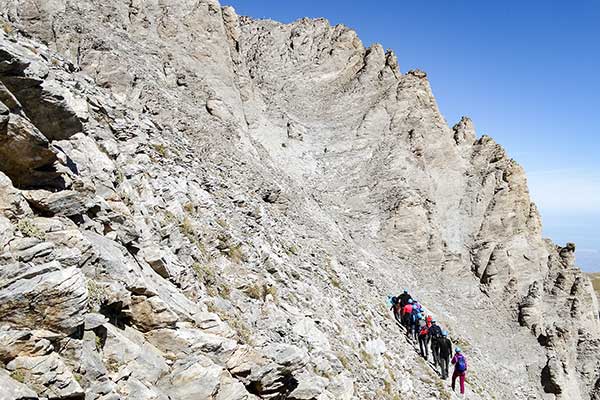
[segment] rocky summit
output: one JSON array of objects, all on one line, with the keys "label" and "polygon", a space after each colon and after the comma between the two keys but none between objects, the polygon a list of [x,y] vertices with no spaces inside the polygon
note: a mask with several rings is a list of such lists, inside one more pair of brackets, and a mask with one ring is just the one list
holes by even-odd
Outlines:
[{"label": "rocky summit", "polygon": [[600,400],[600,330],[597,300],[589,280],[574,264],[575,244],[559,246],[542,237],[540,215],[530,198],[523,169],[489,136],[478,136],[468,117],[450,127],[440,113],[424,71],[401,72],[396,55],[376,44],[366,48],[351,29],[319,19],[302,19],[290,24],[241,17],[215,0],[0,0],[0,399],[104,400],[381,399],[452,399],[459,398],[405,338],[389,310],[386,298],[407,288],[448,331],[469,360],[467,399]]}]

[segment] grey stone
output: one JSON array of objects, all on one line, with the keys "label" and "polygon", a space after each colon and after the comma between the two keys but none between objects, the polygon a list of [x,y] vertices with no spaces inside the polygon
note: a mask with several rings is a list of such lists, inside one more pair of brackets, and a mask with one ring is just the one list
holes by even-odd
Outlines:
[{"label": "grey stone", "polygon": [[149,298],[142,296],[133,296],[131,306],[130,304],[132,318],[137,327],[143,332],[166,327],[174,327],[178,319],[177,316],[160,297],[154,296]]},{"label": "grey stone", "polygon": [[13,219],[19,217],[24,217],[32,214],[31,210],[21,193],[13,187],[11,180],[4,174],[0,171],[0,215]]},{"label": "grey stone", "polygon": [[54,81],[42,81],[26,77],[11,77],[2,78],[4,84],[21,104],[25,113],[48,140],[62,140],[82,131],[83,126],[80,118],[85,119],[87,115],[86,106],[82,105],[86,101],[77,99],[61,85]]},{"label": "grey stone", "polygon": [[48,339],[39,336],[44,333],[35,331],[11,329],[4,328],[0,330],[0,361],[5,364],[19,356],[37,356],[46,355],[53,351],[54,347]]},{"label": "grey stone", "polygon": [[295,377],[298,381],[298,385],[289,395],[289,399],[305,400],[309,400],[317,398],[324,392],[326,387],[328,384],[328,379],[318,376],[307,374],[302,374]]},{"label": "grey stone", "polygon": [[83,396],[84,392],[62,360],[55,352],[47,356],[27,357],[18,357],[10,362],[7,366],[8,371],[17,371],[24,376],[24,381],[36,391],[40,397],[47,397],[59,399],[65,399]]},{"label": "grey stone", "polygon": [[47,139],[40,133],[36,127],[23,117],[15,114],[10,114],[8,122],[4,130],[0,130],[0,170],[10,177],[16,186],[26,186],[35,185],[34,181],[39,175],[36,170],[50,166],[57,161],[57,155],[55,150],[51,148]]},{"label": "grey stone", "polygon": [[223,364],[227,362],[236,350],[238,346],[236,341],[225,337],[201,331],[190,327],[178,326],[177,329],[158,329],[148,332],[145,336],[147,340],[159,349],[170,359],[178,359],[201,352],[207,355],[216,362]]},{"label": "grey stone", "polygon": [[169,380],[168,385],[165,390],[175,398],[183,400],[204,399],[209,399],[214,397],[217,393],[219,386],[219,378],[223,372],[223,368],[215,364],[207,357],[197,356],[189,360],[179,361],[174,364]]},{"label": "grey stone", "polygon": [[108,319],[104,315],[95,313],[88,313],[85,315],[85,319],[84,326],[85,330],[93,330],[107,323]]},{"label": "grey stone", "polygon": [[[6,87],[1,81],[0,83],[0,109],[3,111],[0,111],[0,115],[7,116],[9,112],[21,115],[22,107],[18,101],[10,91]],[[6,127],[1,125],[0,126],[0,132]]]},{"label": "grey stone", "polygon": [[69,334],[75,331],[83,322],[83,314],[87,301],[87,291],[84,278],[80,271],[75,267],[60,269],[58,263],[53,263],[44,268],[25,268],[20,275],[13,276],[10,282],[0,286],[0,316],[3,322],[12,324],[18,327],[30,327],[54,329]]},{"label": "grey stone", "polygon": [[[0,15],[17,31],[0,35],[0,129],[0,319],[10,333],[0,335],[2,359],[58,356],[85,388],[88,400],[189,398],[244,399],[290,397],[319,399],[444,398],[452,395],[399,335],[385,305],[385,297],[407,287],[462,347],[475,371],[469,375],[469,396],[476,400],[489,398],[540,399],[549,394],[557,400],[594,398],[598,387],[598,302],[588,280],[575,265],[573,245],[557,246],[542,238],[541,216],[530,198],[524,170],[489,136],[478,137],[473,122],[465,117],[451,128],[440,114],[425,71],[401,72],[395,54],[376,44],[366,48],[352,29],[320,19],[301,19],[290,24],[241,17],[215,0],[79,2],[0,0]],[[77,284],[71,290],[57,283],[62,277]]]},{"label": "grey stone", "polygon": [[31,206],[39,212],[50,215],[71,216],[75,216],[83,213],[92,207],[92,202],[81,193],[70,190],[66,190],[54,193],[43,190],[35,190],[33,191],[24,191],[23,195],[27,200]]},{"label": "grey stone", "polygon": [[9,373],[2,369],[0,369],[0,387],[2,388],[2,392],[0,394],[0,400],[37,400],[38,398],[37,394],[32,390],[22,383],[16,380],[12,379]]}]

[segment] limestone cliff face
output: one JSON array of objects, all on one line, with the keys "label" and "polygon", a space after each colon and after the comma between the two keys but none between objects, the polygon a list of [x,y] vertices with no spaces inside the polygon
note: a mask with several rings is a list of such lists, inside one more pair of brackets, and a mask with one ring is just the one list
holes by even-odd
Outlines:
[{"label": "limestone cliff face", "polygon": [[241,17],[215,0],[114,1],[0,0],[3,28],[0,40],[0,349],[2,399],[56,398],[115,399],[372,399],[453,398],[447,387],[401,337],[385,307],[385,296],[408,286],[465,349],[470,361],[470,399],[600,399],[598,306],[588,280],[574,264],[574,245],[559,247],[542,238],[540,216],[530,200],[524,171],[489,136],[478,137],[468,117],[450,128],[439,112],[424,71],[401,72],[395,55],[377,45],[365,48],[353,30],[306,18],[289,25]]}]

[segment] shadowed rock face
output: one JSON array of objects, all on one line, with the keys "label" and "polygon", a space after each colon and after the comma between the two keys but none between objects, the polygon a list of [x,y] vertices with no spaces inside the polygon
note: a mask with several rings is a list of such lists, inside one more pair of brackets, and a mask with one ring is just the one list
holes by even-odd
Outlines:
[{"label": "shadowed rock face", "polygon": [[340,399],[453,398],[445,385],[402,338],[387,311],[384,298],[406,286],[446,329],[469,357],[469,399],[598,399],[598,305],[588,280],[574,264],[574,244],[559,247],[541,237],[541,219],[530,199],[524,170],[489,136],[477,137],[473,122],[466,117],[450,128],[438,111],[425,71],[401,72],[395,55],[376,44],[367,49],[351,29],[305,18],[289,25],[240,17],[214,0],[79,2],[40,0],[0,0],[4,28],[0,35],[0,359],[0,380],[12,399],[52,397],[58,399]]},{"label": "shadowed rock face", "polygon": [[76,133],[81,132],[82,128],[82,122],[66,103],[59,86],[54,86],[47,82],[18,77],[4,77],[3,82],[8,89],[20,103],[24,112],[48,140],[62,140],[67,139]]},{"label": "shadowed rock face", "polygon": [[73,107],[87,107],[86,103],[77,102],[72,94],[50,76],[47,66],[41,61],[6,40],[0,47],[0,141],[0,170],[9,176],[17,187],[28,188],[65,188],[66,184],[55,164],[59,159],[59,152],[51,145],[52,141],[67,139],[83,129],[82,121],[86,118],[85,113],[80,109],[79,116]]}]

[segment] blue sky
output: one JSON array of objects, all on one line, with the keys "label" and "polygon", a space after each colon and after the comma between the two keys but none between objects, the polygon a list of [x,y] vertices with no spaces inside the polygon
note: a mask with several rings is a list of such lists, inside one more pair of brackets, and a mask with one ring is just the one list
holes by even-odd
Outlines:
[{"label": "blue sky", "polygon": [[527,171],[533,198],[541,210],[544,223],[544,234],[560,244],[570,241],[576,242],[578,263],[586,270],[600,270],[600,1],[594,0],[563,2],[548,0],[514,1],[440,0],[418,1],[382,0],[374,2],[338,0],[304,1],[260,0],[222,0],[224,4],[235,6],[239,14],[290,22],[302,17],[325,17],[333,24],[342,23],[356,30],[365,45],[377,42],[396,52],[402,72],[419,67],[427,72],[442,112],[451,126],[465,114],[473,119],[480,135],[485,133],[495,138]]}]

